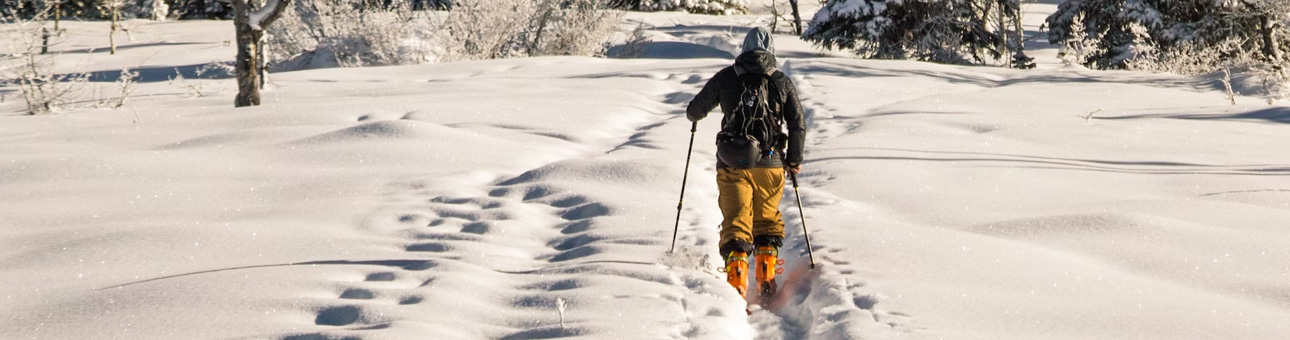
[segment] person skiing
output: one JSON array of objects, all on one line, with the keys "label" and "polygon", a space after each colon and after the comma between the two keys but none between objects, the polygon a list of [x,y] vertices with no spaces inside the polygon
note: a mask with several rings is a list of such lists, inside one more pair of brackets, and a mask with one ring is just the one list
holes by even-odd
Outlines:
[{"label": "person skiing", "polygon": [[748,255],[752,253],[756,264],[755,275],[762,296],[775,295],[777,288],[775,279],[778,251],[784,236],[784,223],[778,206],[784,192],[786,171],[795,175],[800,171],[803,158],[805,131],[803,115],[795,85],[777,66],[772,38],[768,30],[758,27],[748,33],[742,46],[742,51],[733,64],[716,73],[688,105],[686,118],[696,123],[719,105],[723,114],[721,131],[717,136],[717,180],[719,192],[718,203],[723,216],[720,234],[719,250],[725,261],[727,280],[742,296],[747,297]]}]

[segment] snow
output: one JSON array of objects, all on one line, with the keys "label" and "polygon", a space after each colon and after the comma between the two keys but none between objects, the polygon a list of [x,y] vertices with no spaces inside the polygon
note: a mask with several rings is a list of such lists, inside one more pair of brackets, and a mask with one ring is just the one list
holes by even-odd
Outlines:
[{"label": "snow", "polygon": [[[1290,331],[1290,198],[1289,107],[1243,96],[1235,107],[1201,78],[1061,68],[1051,47],[1033,49],[1041,69],[1028,71],[840,58],[785,35],[776,36],[782,68],[797,82],[811,121],[800,192],[817,266],[809,270],[800,215],[790,188],[781,207],[788,222],[782,297],[745,315],[745,303],[718,275],[713,137],[718,119],[699,123],[675,254],[668,254],[689,133],[683,107],[713,73],[730,62],[714,52],[732,54],[753,18],[630,13],[625,33],[642,20],[655,40],[689,47],[654,51],[655,60],[554,57],[274,73],[262,107],[234,109],[232,79],[192,79],[212,92],[199,98],[166,81],[161,72],[232,59],[228,22],[137,22],[134,41],[120,45],[118,55],[73,52],[58,57],[63,72],[149,69],[125,109],[85,108],[48,116],[25,116],[14,87],[4,87],[0,118],[0,334],[13,339],[538,339],[564,337],[595,339],[695,338],[700,339],[1283,339]],[[70,21],[68,51],[103,46],[104,23]]]}]

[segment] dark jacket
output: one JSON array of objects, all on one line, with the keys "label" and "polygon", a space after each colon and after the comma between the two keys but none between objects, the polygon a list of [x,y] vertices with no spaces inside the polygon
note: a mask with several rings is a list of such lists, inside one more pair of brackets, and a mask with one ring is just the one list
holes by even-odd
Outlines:
[{"label": "dark jacket", "polygon": [[[803,159],[805,128],[803,114],[795,85],[784,73],[777,70],[775,56],[763,49],[740,54],[733,65],[720,70],[703,88],[690,103],[687,109],[687,119],[696,122],[706,117],[710,111],[719,105],[723,114],[723,127],[727,116],[737,107],[743,87],[738,75],[749,73],[769,74],[773,83],[780,93],[781,105],[773,106],[779,108],[778,112],[788,135],[787,149],[777,149],[773,157],[764,157],[755,167],[784,167],[785,161],[790,164],[800,164]],[[729,167],[719,160],[718,167]]]}]

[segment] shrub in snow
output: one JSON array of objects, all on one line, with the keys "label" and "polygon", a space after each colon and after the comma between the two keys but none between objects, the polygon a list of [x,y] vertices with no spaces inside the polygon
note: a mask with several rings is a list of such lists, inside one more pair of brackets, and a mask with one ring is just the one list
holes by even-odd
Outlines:
[{"label": "shrub in snow", "polygon": [[134,92],[134,87],[140,74],[127,68],[121,70],[120,75],[115,83],[115,97],[110,93],[104,93],[103,87],[98,87],[95,99],[95,107],[102,107],[119,108],[125,105]]},{"label": "shrub in snow", "polygon": [[203,83],[199,82],[189,82],[180,72],[176,72],[175,76],[169,78],[168,84],[181,89],[185,91],[186,96],[191,97],[205,97],[207,94]]},{"label": "shrub in snow", "polygon": [[486,59],[548,55],[596,55],[604,50],[606,41],[617,29],[622,13],[608,9],[609,0],[476,0],[458,2],[444,23],[442,30],[446,50],[444,57],[449,60],[472,59]]},{"label": "shrub in snow", "polygon": [[1258,75],[1267,83],[1268,94],[1275,95],[1286,81],[1286,68],[1290,63],[1290,0],[1071,0],[1062,3],[1056,12],[1047,18],[1049,41],[1063,46],[1064,53],[1078,53],[1075,57],[1063,56],[1068,60],[1098,69],[1133,69],[1174,72],[1184,74],[1201,74],[1231,68],[1243,69]]},{"label": "shrub in snow", "polygon": [[4,53],[0,58],[0,82],[10,82],[17,85],[26,102],[29,114],[33,115],[54,112],[62,106],[74,100],[75,91],[86,85],[88,77],[82,74],[66,75],[58,75],[53,72],[54,56],[45,54],[41,51],[52,45],[58,45],[57,41],[51,43],[45,27],[50,12],[46,6],[30,19],[25,19],[18,16],[6,15],[0,21],[9,23],[0,28],[0,34],[3,38]]},{"label": "shrub in snow", "polygon": [[476,0],[455,2],[452,11],[445,14],[415,10],[409,5],[369,6],[362,0],[304,0],[276,26],[270,29],[270,50],[275,70],[283,70],[340,66],[345,67],[373,65],[413,64],[445,60],[488,59],[545,55],[597,55],[604,50],[606,41],[618,29],[621,13],[608,9],[607,0]]},{"label": "shrub in snow", "polygon": [[618,1],[617,5],[621,8],[640,11],[662,11],[685,10],[691,13],[718,15],[725,15],[744,14],[748,12],[747,0],[625,0],[623,1]]},{"label": "shrub in snow", "polygon": [[1008,59],[1029,60],[1022,52],[1020,29],[1020,5],[1018,0],[829,0],[816,14],[803,34],[803,38],[825,48],[853,49],[860,57],[880,59],[902,59],[962,64],[985,64],[992,61],[1007,61],[1003,58],[1010,50],[1018,54]]},{"label": "shrub in snow", "polygon": [[377,7],[368,5],[362,0],[301,0],[295,7],[295,11],[287,11],[276,25],[268,29],[271,67],[276,70],[288,70],[339,66],[350,67],[373,65],[416,64],[433,61],[434,51],[430,43],[436,30],[428,13],[420,11],[414,12],[410,4]]},{"label": "shrub in snow", "polygon": [[608,52],[608,56],[614,58],[638,58],[644,55],[646,47],[652,42],[652,38],[645,35],[645,26],[642,21],[627,38],[623,45]]}]

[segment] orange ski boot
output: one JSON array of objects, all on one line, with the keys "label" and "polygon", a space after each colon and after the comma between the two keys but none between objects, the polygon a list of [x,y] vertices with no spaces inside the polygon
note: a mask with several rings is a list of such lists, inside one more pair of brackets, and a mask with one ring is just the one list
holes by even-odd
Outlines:
[{"label": "orange ski boot", "polygon": [[726,264],[723,270],[727,276],[727,280],[738,292],[741,296],[746,298],[747,286],[747,279],[748,257],[747,252],[735,251],[731,251],[725,258]]},{"label": "orange ski boot", "polygon": [[783,270],[779,266],[784,262],[776,257],[778,254],[777,247],[769,245],[758,246],[754,252],[754,260],[757,266],[755,278],[758,283],[761,297],[763,302],[768,301],[768,297],[774,296],[777,292],[777,285],[775,281],[775,276]]}]

